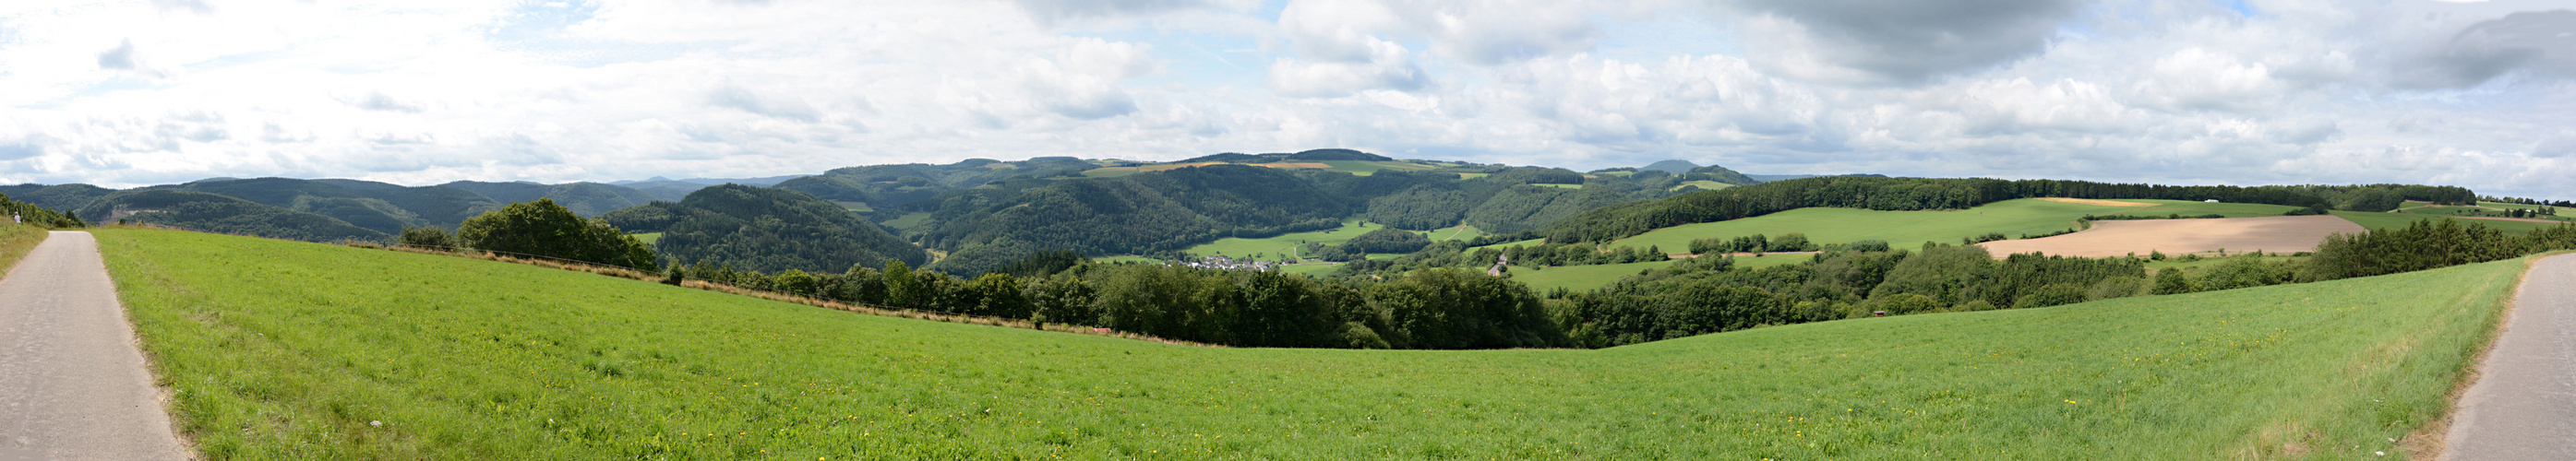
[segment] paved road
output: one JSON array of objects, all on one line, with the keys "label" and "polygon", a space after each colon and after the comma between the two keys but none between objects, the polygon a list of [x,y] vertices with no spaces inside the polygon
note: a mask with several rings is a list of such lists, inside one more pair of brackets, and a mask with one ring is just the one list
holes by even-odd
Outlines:
[{"label": "paved road", "polygon": [[2562,255],[2541,260],[2526,276],[2501,336],[2481,367],[2482,375],[2461,398],[2461,406],[2448,435],[2448,446],[2441,459],[2472,461],[2499,460],[2576,460],[2576,255]]},{"label": "paved road", "polygon": [[53,232],[0,281],[0,461],[33,460],[149,460],[186,459],[160,402],[92,236],[84,232]]}]

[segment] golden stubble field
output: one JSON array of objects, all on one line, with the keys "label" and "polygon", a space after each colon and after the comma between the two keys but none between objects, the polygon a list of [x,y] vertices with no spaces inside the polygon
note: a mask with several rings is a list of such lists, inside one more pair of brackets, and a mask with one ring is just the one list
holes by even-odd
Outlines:
[{"label": "golden stubble field", "polygon": [[1996,256],[2037,252],[2053,255],[2091,257],[2108,257],[2157,252],[2176,254],[2223,251],[2235,253],[2259,250],[2269,253],[2289,253],[2311,251],[2328,235],[2335,233],[2359,233],[2365,230],[2362,226],[2337,216],[2317,215],[2237,218],[2097,221],[2089,229],[2071,234],[2035,239],[1993,241],[1981,244]]}]

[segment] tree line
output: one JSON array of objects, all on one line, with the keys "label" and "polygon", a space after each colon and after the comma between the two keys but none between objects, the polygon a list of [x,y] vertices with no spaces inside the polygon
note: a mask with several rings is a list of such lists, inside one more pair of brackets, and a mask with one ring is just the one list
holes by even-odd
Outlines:
[{"label": "tree line", "polygon": [[2476,196],[2466,188],[2386,184],[2357,186],[2186,186],[2100,183],[2087,181],[1852,177],[1848,176],[1798,179],[1683,194],[1660,200],[1629,202],[1600,208],[1553,223],[1543,231],[1551,242],[1607,242],[1664,227],[1745,218],[1798,208],[1831,207],[1897,211],[1906,210],[1962,209],[2004,200],[2041,197],[2124,199],[2219,200],[2225,202],[2285,205],[2306,208],[2336,206],[2367,211],[2394,209],[2405,200],[2422,200],[2437,203],[2473,203]]},{"label": "tree line", "polygon": [[691,278],[744,287],[852,303],[957,314],[1025,319],[1039,322],[1107,328],[1174,339],[1233,346],[1446,349],[1561,347],[1572,345],[1546,315],[1541,300],[1524,286],[1501,278],[1453,270],[1422,271],[1386,281],[1326,280],[1273,272],[1197,269],[1161,264],[1074,264],[1057,271],[1022,274],[991,272],[970,279],[916,269],[891,260],[880,270],[860,264],[840,273],[810,273],[799,270],[765,273],[709,264],[672,268],[671,282]]}]

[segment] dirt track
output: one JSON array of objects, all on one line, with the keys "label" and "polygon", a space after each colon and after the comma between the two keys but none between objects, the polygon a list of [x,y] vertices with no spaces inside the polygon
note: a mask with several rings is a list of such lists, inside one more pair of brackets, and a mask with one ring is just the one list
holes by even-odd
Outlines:
[{"label": "dirt track", "polygon": [[2330,233],[2363,233],[2363,227],[2336,216],[2279,216],[2246,218],[2095,221],[2090,229],[2072,234],[2035,239],[1997,241],[1981,244],[1997,257],[2019,253],[2040,252],[2051,255],[2094,257],[2122,256],[2133,253],[2143,255],[2157,250],[2171,255],[2224,250],[2231,253],[2259,250],[2269,253],[2289,253],[2312,250]]}]

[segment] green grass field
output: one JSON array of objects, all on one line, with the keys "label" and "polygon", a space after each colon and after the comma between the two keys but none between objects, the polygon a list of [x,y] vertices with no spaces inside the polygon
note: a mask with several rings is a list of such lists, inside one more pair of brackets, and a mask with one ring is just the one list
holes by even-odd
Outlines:
[{"label": "green grass field", "polygon": [[1899,248],[1916,248],[1928,240],[1956,244],[1963,238],[1996,231],[2011,236],[2056,232],[2074,227],[2073,221],[2086,214],[2100,214],[2153,208],[2104,206],[2024,199],[1998,202],[1965,210],[1937,211],[1878,211],[1838,208],[1803,208],[1743,219],[1668,227],[1617,241],[1614,246],[1659,247],[1670,253],[1686,253],[1693,238],[1728,238],[1756,234],[1775,236],[1792,232],[1803,232],[1814,242],[1832,244],[1868,239],[1884,240]]},{"label": "green grass field", "polygon": [[1473,240],[1487,235],[1479,229],[1471,225],[1462,224],[1454,227],[1421,232],[1433,241],[1464,240]]},{"label": "green grass field", "polygon": [[[2441,217],[2407,213],[2338,211],[2330,212],[2369,229],[2384,229],[2403,228],[2418,220],[2433,219],[2441,219]],[[2526,233],[2532,230],[2566,224],[2476,219],[2458,219],[2462,224],[2478,224],[2498,229],[2508,233]]]},{"label": "green grass field", "polygon": [[664,234],[659,232],[653,232],[651,233],[642,233],[630,234],[646,245],[654,244]]},{"label": "green grass field", "polygon": [[1317,231],[1290,233],[1261,239],[1227,238],[1189,248],[1183,251],[1199,255],[1223,255],[1237,259],[1250,258],[1257,254],[1259,260],[1287,260],[1297,253],[1297,248],[1306,243],[1323,243],[1336,245],[1383,226],[1352,218],[1345,219],[1339,228]]},{"label": "green grass field", "polygon": [[2138,216],[2166,216],[2177,214],[2188,217],[2210,214],[2218,214],[2228,218],[2245,217],[2280,216],[2299,207],[2280,205],[2241,203],[2211,203],[2196,201],[2138,199],[2124,199],[2118,201],[2159,204],[2154,207],[2131,208],[2111,213],[2096,213],[2100,214]]},{"label": "green grass field", "polygon": [[1734,185],[1720,182],[1704,180],[1699,180],[1695,181],[1687,181],[1672,187],[1678,189],[1685,186],[1695,186],[1703,190],[1714,190],[1734,187]]},{"label": "green grass field", "polygon": [[2371,458],[2448,408],[2446,400],[2525,263],[2519,260],[2347,281],[2096,302],[2051,308],[1905,316],[1770,327],[1599,350],[1393,351],[1198,348],[1093,336],[870,316],[574,272],[453,257],[170,231],[95,230],[159,380],[174,390],[174,420],[204,458],[376,459],[381,458],[548,459],[651,458],[874,459],[968,458],[1379,459],[1397,458],[1832,459],[1948,458],[2059,459]]}]

